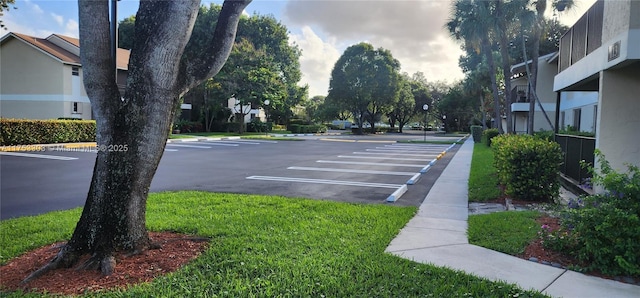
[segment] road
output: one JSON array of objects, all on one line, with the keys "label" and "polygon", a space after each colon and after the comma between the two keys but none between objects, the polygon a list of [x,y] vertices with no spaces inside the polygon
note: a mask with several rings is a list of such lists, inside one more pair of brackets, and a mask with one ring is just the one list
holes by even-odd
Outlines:
[{"label": "road", "polygon": [[[449,145],[393,143],[398,139],[422,139],[422,135],[389,135],[385,136],[358,136],[308,137],[303,141],[234,140],[170,143],[167,147],[151,186],[151,192],[182,190],[195,190],[236,193],[277,195],[361,203],[384,203],[387,198],[423,168]],[[0,219],[5,219],[79,207],[83,205],[87,194],[95,160],[95,152],[86,151],[80,152],[47,151],[43,152],[1,153],[0,158]],[[428,191],[457,149],[456,145],[412,186],[394,204],[419,206]]]}]

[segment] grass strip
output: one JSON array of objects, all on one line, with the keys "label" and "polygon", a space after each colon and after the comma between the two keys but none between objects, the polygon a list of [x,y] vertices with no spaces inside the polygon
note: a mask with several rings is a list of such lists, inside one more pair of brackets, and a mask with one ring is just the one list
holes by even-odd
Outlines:
[{"label": "grass strip", "polygon": [[481,143],[475,143],[473,153],[469,179],[468,183],[469,201],[478,202],[492,200],[500,197],[500,190],[498,186],[498,180],[495,168],[493,162],[494,158],[492,149],[489,147]]},{"label": "grass strip", "polygon": [[516,255],[521,254],[529,243],[536,238],[539,230],[539,224],[535,221],[541,214],[537,211],[507,211],[487,214],[478,214],[469,216],[468,221],[468,238],[470,243],[490,249],[512,255]]},{"label": "grass strip", "polygon": [[[147,220],[148,228],[153,231],[169,230],[211,237],[211,246],[202,255],[179,271],[157,278],[152,282],[123,290],[94,293],[89,295],[104,297],[382,297],[413,297],[424,296],[447,297],[546,297],[537,292],[523,290],[515,286],[500,282],[492,282],[461,272],[414,262],[384,253],[384,249],[416,212],[417,208],[372,204],[357,204],[267,196],[180,191],[151,194],[148,201]],[[68,238],[80,214],[79,209],[32,217],[18,218],[0,222],[0,253],[3,263],[29,249]],[[8,297],[19,297],[23,293],[4,293]]]}]

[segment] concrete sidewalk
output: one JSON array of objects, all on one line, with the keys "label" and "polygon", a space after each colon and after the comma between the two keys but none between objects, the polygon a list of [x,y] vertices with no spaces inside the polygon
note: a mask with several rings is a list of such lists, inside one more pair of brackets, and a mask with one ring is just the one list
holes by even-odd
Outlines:
[{"label": "concrete sidewalk", "polygon": [[431,189],[415,217],[411,219],[387,248],[386,252],[418,262],[436,265],[464,271],[473,275],[496,281],[503,281],[516,284],[525,289],[533,289],[555,297],[640,297],[640,286],[633,285],[586,275],[572,271],[533,262],[470,244],[467,239],[468,197],[467,186],[474,144],[471,137],[460,148]]}]

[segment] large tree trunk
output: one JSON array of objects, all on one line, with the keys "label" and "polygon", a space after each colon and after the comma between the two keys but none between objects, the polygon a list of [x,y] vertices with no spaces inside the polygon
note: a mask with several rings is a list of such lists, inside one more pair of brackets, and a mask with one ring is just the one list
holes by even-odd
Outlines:
[{"label": "large tree trunk", "polygon": [[501,111],[497,85],[496,79],[495,66],[492,49],[487,39],[483,39],[481,43],[483,51],[487,60],[489,70],[489,74],[491,81],[491,85],[494,102],[494,120],[494,128],[497,128],[501,135],[504,133],[502,126],[501,117]]},{"label": "large tree trunk", "polygon": [[534,123],[536,95],[537,78],[539,54],[540,40],[542,34],[544,21],[544,14],[547,4],[546,0],[538,0],[536,3],[536,20],[534,28],[533,47],[533,51],[532,55],[529,82],[530,89],[529,90],[529,101],[528,134],[534,134]]},{"label": "large tree trunk", "polygon": [[136,41],[131,52],[126,92],[122,99],[115,82],[115,71],[111,66],[109,39],[108,1],[80,0],[79,7],[81,57],[85,88],[92,103],[93,112],[97,120],[97,132],[96,137],[98,152],[89,191],[82,215],[71,238],[50,263],[27,277],[26,282],[53,269],[73,266],[84,253],[93,256],[85,265],[85,269],[100,269],[103,274],[111,274],[115,265],[114,253],[120,251],[138,253],[152,247],[146,228],[146,204],[150,185],[164,151],[174,112],[180,96],[192,87],[216,74],[227,59],[235,36],[237,24],[242,11],[250,1],[225,1],[216,30],[212,32],[211,51],[191,61],[185,61],[181,59],[198,12],[200,1],[141,1],[139,10],[136,16]]},{"label": "large tree trunk", "polygon": [[512,133],[513,131],[511,108],[512,99],[511,96],[511,85],[510,76],[511,78],[509,47],[509,43],[506,30],[507,22],[504,3],[501,1],[496,1],[497,18],[501,28],[498,29],[499,37],[500,51],[502,62],[502,68],[505,85],[505,102],[507,133]]}]

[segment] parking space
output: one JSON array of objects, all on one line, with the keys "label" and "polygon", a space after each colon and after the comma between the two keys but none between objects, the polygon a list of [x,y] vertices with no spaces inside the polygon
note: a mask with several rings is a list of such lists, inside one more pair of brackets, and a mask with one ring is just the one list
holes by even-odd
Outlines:
[{"label": "parking space", "polygon": [[[425,174],[420,174],[448,145],[407,144],[387,142],[370,142],[361,139],[351,142],[338,142],[324,141],[319,138],[310,138],[305,141],[229,140],[207,140],[195,142],[179,142],[167,144],[166,150],[151,186],[151,191],[196,190],[220,192],[275,195],[365,203],[382,203],[402,187],[407,192],[394,204],[403,205],[419,205],[442,168],[446,165],[448,154]],[[2,178],[0,193],[0,219],[83,206],[87,194],[95,159],[95,150],[85,145],[72,148],[52,149],[40,152],[0,152],[0,174]],[[420,179],[411,184],[406,184],[417,175]]]}]

